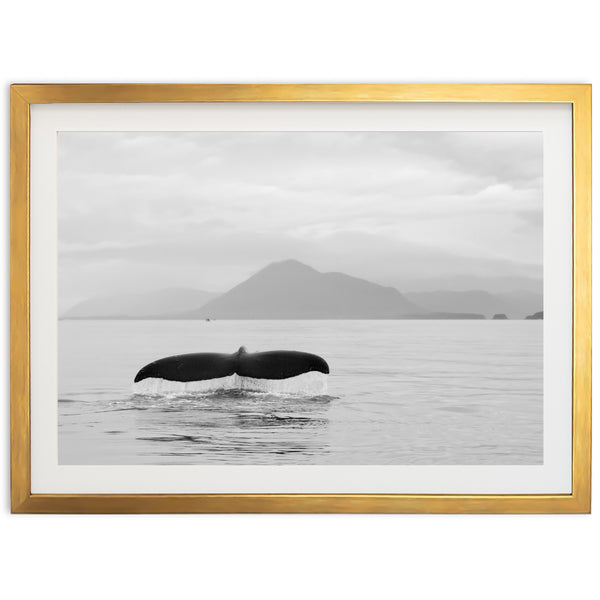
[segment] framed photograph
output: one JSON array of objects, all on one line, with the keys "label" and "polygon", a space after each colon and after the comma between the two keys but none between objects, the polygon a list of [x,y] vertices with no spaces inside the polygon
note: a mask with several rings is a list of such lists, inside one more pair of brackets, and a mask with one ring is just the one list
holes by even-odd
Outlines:
[{"label": "framed photograph", "polygon": [[11,483],[13,512],[267,512],[584,513],[590,510],[591,387],[591,86],[583,85],[30,85],[11,87]]}]

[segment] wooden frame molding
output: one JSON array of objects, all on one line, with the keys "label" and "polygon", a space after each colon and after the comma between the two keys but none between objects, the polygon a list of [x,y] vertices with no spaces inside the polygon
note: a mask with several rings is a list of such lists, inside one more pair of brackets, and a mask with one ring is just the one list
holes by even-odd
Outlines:
[{"label": "wooden frame molding", "polygon": [[[36,85],[11,85],[11,320],[11,504],[13,513],[190,513],[194,512],[353,513],[588,513],[591,505],[591,85],[417,84],[198,84],[120,84]],[[30,104],[43,103],[145,103],[150,102],[503,102],[570,103],[572,107],[573,155],[573,285],[572,494],[541,495],[286,494],[31,494],[31,481],[29,264],[30,150]]]}]

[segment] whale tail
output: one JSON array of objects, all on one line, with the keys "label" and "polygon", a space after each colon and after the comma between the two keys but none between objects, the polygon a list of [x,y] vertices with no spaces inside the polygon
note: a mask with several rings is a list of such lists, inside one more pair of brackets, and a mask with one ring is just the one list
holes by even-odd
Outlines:
[{"label": "whale tail", "polygon": [[231,389],[289,394],[295,393],[316,395],[326,392],[329,367],[326,361],[318,355],[295,351],[275,351],[248,353],[245,347],[241,346],[235,354],[199,353],[173,356],[164,358],[145,365],[136,375],[134,381],[134,392],[139,393],[173,393],[202,392]]}]

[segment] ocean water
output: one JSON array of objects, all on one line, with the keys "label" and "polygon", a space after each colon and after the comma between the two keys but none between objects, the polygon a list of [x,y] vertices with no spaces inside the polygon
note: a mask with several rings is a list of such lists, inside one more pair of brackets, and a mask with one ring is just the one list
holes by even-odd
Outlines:
[{"label": "ocean water", "polygon": [[[542,464],[543,455],[542,321],[59,321],[59,367],[58,434],[60,464],[274,464],[355,465],[464,464]],[[330,365],[327,391],[316,396],[243,391],[187,392],[161,394],[133,392],[133,377],[146,363],[169,355],[193,352],[235,352],[242,344],[252,351],[283,349],[307,351],[321,355]]]}]

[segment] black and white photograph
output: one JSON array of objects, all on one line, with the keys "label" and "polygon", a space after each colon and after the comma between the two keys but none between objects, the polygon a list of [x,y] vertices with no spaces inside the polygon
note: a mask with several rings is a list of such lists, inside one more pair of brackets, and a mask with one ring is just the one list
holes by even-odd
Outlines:
[{"label": "black and white photograph", "polygon": [[597,18],[589,0],[558,4],[530,0],[426,2],[243,1],[146,3],[109,0],[100,4],[57,0],[3,4],[2,57],[4,233],[4,510],[1,519],[4,597],[17,600],[178,600],[197,596],[227,600],[356,600],[398,597],[413,600],[578,600],[599,598],[600,494],[592,495],[592,479],[600,477],[600,438],[593,439],[593,369],[600,365],[600,352],[591,355],[600,293],[593,294],[593,265],[600,266],[599,210],[593,211],[592,179],[600,181],[599,161],[592,160],[600,104]]},{"label": "black and white photograph", "polygon": [[58,141],[58,459],[62,465],[543,465],[543,137],[540,132],[476,131],[59,132]]}]

